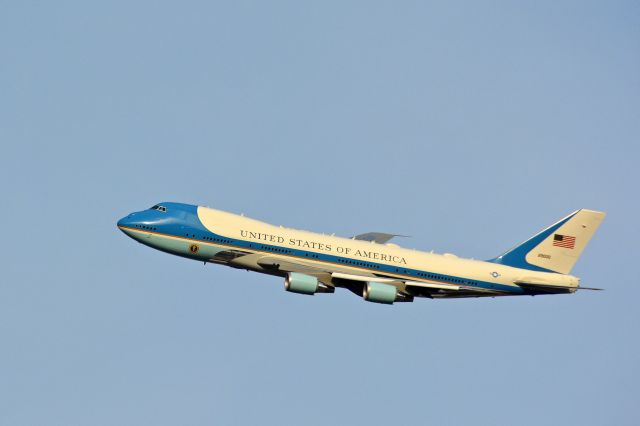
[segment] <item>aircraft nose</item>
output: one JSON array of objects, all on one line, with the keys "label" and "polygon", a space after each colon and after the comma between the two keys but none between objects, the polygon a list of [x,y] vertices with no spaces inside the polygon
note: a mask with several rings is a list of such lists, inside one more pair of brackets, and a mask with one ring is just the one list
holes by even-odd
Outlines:
[{"label": "aircraft nose", "polygon": [[134,217],[135,215],[136,214],[132,213],[120,219],[117,223],[117,227],[121,229],[121,231],[123,227],[131,227],[134,221],[135,221]]}]

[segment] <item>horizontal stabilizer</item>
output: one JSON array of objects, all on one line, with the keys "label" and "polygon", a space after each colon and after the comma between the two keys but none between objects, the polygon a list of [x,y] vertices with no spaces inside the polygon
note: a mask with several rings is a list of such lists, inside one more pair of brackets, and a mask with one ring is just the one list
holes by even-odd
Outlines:
[{"label": "horizontal stabilizer", "polygon": [[547,283],[540,283],[520,281],[515,281],[514,283],[523,288],[531,290],[538,290],[548,292],[554,292],[554,290],[559,290],[559,292],[563,292],[572,291],[583,290],[604,291],[600,288],[595,288],[576,286],[569,286],[555,285]]}]

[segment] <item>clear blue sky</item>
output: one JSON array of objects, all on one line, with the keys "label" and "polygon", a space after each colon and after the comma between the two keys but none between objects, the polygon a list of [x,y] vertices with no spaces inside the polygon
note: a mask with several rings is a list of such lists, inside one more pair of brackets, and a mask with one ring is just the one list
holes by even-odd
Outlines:
[{"label": "clear blue sky", "polygon": [[[640,371],[638,250],[640,107],[640,6],[630,1],[450,2],[157,2],[13,1],[0,4],[0,175],[2,235],[0,249],[0,425],[353,425],[505,425],[637,425]],[[610,213],[574,271],[586,285],[608,289],[568,296],[439,301],[423,300],[391,307],[366,303],[347,291],[311,297],[285,293],[280,279],[176,258],[138,245],[115,229],[117,218],[163,200],[203,204],[294,227],[347,236],[373,230],[413,235],[402,242],[409,247],[490,259],[580,206]]]}]

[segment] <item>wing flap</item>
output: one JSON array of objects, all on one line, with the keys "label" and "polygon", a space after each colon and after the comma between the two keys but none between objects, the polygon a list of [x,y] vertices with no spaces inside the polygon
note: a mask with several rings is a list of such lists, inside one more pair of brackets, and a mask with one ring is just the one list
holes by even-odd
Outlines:
[{"label": "wing flap", "polygon": [[378,277],[374,275],[368,276],[362,275],[358,275],[336,272],[331,273],[332,278],[344,279],[346,280],[368,282],[393,283],[399,283],[403,281],[397,279],[389,278]]},{"label": "wing flap", "polygon": [[452,290],[457,291],[461,289],[461,286],[448,284],[438,283],[419,282],[411,281],[406,281],[406,286],[418,287],[432,289]]}]

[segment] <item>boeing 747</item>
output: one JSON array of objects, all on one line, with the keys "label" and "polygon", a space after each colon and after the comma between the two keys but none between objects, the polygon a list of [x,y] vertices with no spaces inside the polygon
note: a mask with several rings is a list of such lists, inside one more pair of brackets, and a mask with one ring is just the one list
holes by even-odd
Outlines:
[{"label": "boeing 747", "polygon": [[145,245],[164,252],[207,263],[213,263],[283,277],[286,291],[309,295],[334,292],[336,287],[346,288],[367,301],[385,304],[413,301],[415,297],[436,298],[485,297],[573,293],[580,288],[580,280],[569,273],[604,218],[606,213],[583,209],[574,212],[498,257],[485,261],[460,258],[451,254],[436,254],[403,248],[388,242],[397,235],[372,231],[349,238],[344,238],[275,226],[243,216],[205,207],[165,201],[146,210],[129,214],[117,222],[118,228],[128,236]]}]

